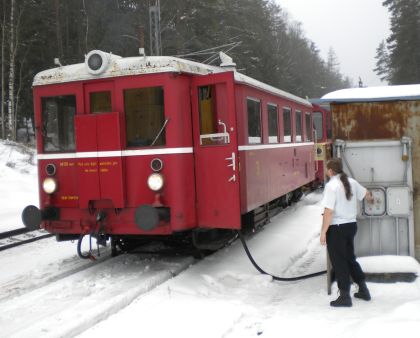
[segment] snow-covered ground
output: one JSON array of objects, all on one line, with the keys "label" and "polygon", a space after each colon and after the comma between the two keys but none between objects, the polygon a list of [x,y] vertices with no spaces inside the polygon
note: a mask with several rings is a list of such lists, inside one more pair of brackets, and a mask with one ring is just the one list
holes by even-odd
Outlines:
[{"label": "snow-covered ground", "polygon": [[28,205],[34,205],[38,206],[38,202],[37,169],[35,165],[36,161],[34,155],[34,150],[25,147],[15,143],[4,142],[0,140],[0,232],[24,227],[21,218],[21,211]]},{"label": "snow-covered ground", "polygon": [[[368,283],[373,299],[369,302],[353,299],[353,307],[342,309],[331,308],[328,303],[338,296],[335,284],[332,295],[327,296],[326,275],[297,282],[275,282],[268,276],[260,275],[249,262],[239,241],[229,247],[194,264],[183,272],[148,292],[142,278],[150,272],[153,263],[135,255],[125,255],[118,257],[121,267],[111,264],[109,258],[97,263],[77,260],[75,243],[57,243],[51,238],[22,247],[0,252],[0,265],[2,269],[0,276],[0,337],[68,337],[78,334],[81,338],[118,336],[165,337],[266,337],[299,336],[324,337],[394,337],[398,335],[414,335],[420,331],[420,280],[410,283]],[[325,270],[326,261],[325,248],[319,245],[319,233],[321,218],[320,193],[312,193],[295,205],[274,218],[270,224],[248,242],[251,253],[264,270],[280,276],[292,276]],[[37,204],[36,168],[26,163],[13,147],[0,142],[0,210],[0,231],[6,230],[1,226],[15,224],[20,227],[20,211],[26,204]],[[365,257],[359,260],[366,271],[420,272],[419,264],[411,257]],[[186,262],[163,261],[158,263],[173,272]],[[122,300],[130,304],[116,313],[114,304]],[[129,286],[137,291],[124,290]],[[114,298],[116,292],[122,296]]]}]

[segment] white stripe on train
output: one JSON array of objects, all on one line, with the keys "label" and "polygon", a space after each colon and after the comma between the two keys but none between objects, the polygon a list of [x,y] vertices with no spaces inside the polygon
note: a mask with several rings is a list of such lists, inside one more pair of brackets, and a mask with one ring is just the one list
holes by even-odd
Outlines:
[{"label": "white stripe on train", "polygon": [[[184,147],[180,148],[172,148],[150,149],[134,150],[112,151],[87,152],[65,153],[39,154],[37,156],[37,160],[60,159],[68,159],[91,158],[121,157],[140,156],[158,155],[179,154],[189,154],[194,152],[192,147]],[[313,141],[308,143],[298,143],[276,144],[252,145],[237,146],[239,151],[254,151],[258,150],[282,148],[294,147],[309,146],[314,145]]]}]

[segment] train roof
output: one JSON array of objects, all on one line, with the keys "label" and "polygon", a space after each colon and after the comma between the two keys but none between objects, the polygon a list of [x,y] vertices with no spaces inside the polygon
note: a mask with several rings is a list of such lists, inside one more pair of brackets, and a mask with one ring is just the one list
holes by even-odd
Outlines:
[{"label": "train roof", "polygon": [[344,89],[332,92],[325,95],[321,98],[322,101],[327,102],[347,103],[356,102],[374,102],[385,101],[420,100],[420,84],[415,84],[411,85],[385,86],[376,87],[356,88]]},{"label": "train roof", "polygon": [[106,78],[134,75],[160,73],[168,72],[185,73],[197,75],[205,75],[230,71],[234,71],[234,78],[236,82],[246,84],[251,86],[291,100],[307,106],[311,108],[311,103],[307,100],[294,95],[259,81],[238,72],[234,68],[215,66],[205,64],[174,57],[162,56],[147,56],[129,57],[123,58],[119,56],[97,51],[107,57],[108,66],[105,70],[98,74],[93,74],[89,70],[88,66],[84,63],[62,66],[40,72],[34,76],[33,86],[38,86],[68,82],[83,81]]}]

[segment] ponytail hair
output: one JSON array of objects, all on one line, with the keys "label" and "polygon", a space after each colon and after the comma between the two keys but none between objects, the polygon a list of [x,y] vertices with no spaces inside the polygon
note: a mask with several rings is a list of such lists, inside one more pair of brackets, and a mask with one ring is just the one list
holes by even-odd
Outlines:
[{"label": "ponytail hair", "polygon": [[344,187],[345,191],[345,195],[347,200],[350,200],[353,194],[352,193],[350,183],[347,174],[343,172],[343,168],[341,159],[337,158],[333,158],[328,161],[327,165],[327,169],[331,169],[334,173],[335,174],[340,174],[340,179]]}]

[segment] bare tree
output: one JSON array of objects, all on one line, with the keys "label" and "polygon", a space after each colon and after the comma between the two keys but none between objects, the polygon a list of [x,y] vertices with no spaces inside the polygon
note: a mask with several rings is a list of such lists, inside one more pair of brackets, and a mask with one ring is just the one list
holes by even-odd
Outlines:
[{"label": "bare tree", "polygon": [[[16,78],[16,60],[19,43],[19,31],[21,24],[21,19],[25,8],[26,2],[23,2],[19,10],[16,11],[16,0],[11,0],[10,5],[10,23],[9,62],[9,82],[8,87],[9,91],[8,96],[8,124],[7,139],[10,140],[16,141],[17,133],[17,107],[18,99],[15,94]],[[21,85],[19,82],[19,85],[19,94]]]},{"label": "bare tree", "polygon": [[3,13],[1,25],[2,36],[1,37],[1,97],[0,101],[1,107],[0,106],[1,114],[1,139],[5,139],[6,136],[5,107],[6,90],[5,85],[5,66],[6,62],[5,57],[6,32],[6,0],[3,0],[2,3]]},{"label": "bare tree", "polygon": [[85,18],[85,29],[86,27],[85,34],[85,51],[87,54],[88,48],[88,44],[89,26],[89,18],[85,3],[85,0],[82,1],[83,7],[83,11]]},{"label": "bare tree", "polygon": [[16,28],[14,24],[15,6],[15,0],[11,0],[10,5],[10,28],[9,61],[9,82],[8,86],[9,88],[8,111],[8,127],[7,140],[15,140],[14,129],[14,120],[15,100],[14,96],[15,76],[15,69],[16,47],[15,41],[16,33]]},{"label": "bare tree", "polygon": [[60,24],[61,26],[60,19],[60,4],[59,0],[55,0],[55,6],[56,32],[57,48],[58,54],[57,56],[61,58],[63,57],[63,46],[61,30]]}]

